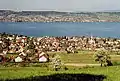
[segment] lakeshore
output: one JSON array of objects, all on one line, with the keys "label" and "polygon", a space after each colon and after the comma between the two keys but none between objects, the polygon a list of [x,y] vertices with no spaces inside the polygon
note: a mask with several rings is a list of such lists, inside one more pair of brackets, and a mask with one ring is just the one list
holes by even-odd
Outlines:
[{"label": "lakeshore", "polygon": [[50,11],[19,11],[19,12],[8,10],[0,10],[0,22],[120,22],[120,12],[66,12]]},{"label": "lakeshore", "polygon": [[119,54],[120,48],[120,39],[118,38],[108,38],[92,37],[94,36],[87,37],[83,36],[81,37],[77,36],[69,37],[65,36],[61,37],[52,37],[48,36],[42,37],[30,37],[22,35],[12,34],[1,33],[0,36],[0,53],[4,55],[6,55],[8,53],[16,54],[16,53],[20,54],[21,53],[26,55],[27,53],[28,55],[32,53],[33,55],[38,54],[42,52],[60,52],[75,53],[80,50],[93,50],[91,51],[100,50],[117,51]]}]

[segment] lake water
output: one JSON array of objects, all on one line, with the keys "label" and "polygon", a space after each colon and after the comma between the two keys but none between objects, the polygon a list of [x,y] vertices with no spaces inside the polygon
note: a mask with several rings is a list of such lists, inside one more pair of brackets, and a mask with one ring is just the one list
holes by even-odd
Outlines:
[{"label": "lake water", "polygon": [[0,22],[0,32],[4,32],[16,34],[20,34],[30,36],[84,36],[82,35],[86,36],[90,36],[92,34],[93,36],[108,37],[115,37],[120,38],[120,23],[116,22],[101,22],[85,23],[68,23],[64,22],[60,23],[59,22],[49,23],[39,23],[21,22],[17,23],[13,22]]}]

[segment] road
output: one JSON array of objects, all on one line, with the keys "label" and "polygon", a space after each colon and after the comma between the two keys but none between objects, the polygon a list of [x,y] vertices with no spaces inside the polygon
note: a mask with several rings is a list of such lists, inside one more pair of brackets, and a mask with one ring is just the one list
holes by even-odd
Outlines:
[{"label": "road", "polygon": [[63,65],[70,66],[82,66],[80,67],[87,66],[100,66],[100,64],[88,64],[76,63],[67,63]]}]

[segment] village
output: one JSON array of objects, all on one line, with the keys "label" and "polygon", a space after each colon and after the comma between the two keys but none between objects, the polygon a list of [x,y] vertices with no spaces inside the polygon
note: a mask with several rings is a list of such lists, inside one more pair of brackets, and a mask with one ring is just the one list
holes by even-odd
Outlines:
[{"label": "village", "polygon": [[[52,37],[48,36],[42,37],[30,37],[22,35],[12,34],[1,33],[0,36],[0,62],[4,62],[4,57],[6,57],[8,53],[9,54],[13,54],[13,56],[11,56],[5,61],[12,62],[21,62],[25,61],[30,62],[48,62],[49,60],[49,54],[48,56],[47,52],[65,52],[69,54],[70,53],[76,53],[80,50],[92,50],[94,51],[101,50],[118,51],[119,53],[120,49],[120,39],[116,38],[105,38],[90,36],[77,36],[69,37],[65,36],[59,37]],[[14,58],[14,54],[17,54],[16,58],[15,56]]]},{"label": "village", "polygon": [[120,15],[119,15],[120,13],[118,12],[66,12],[50,11],[17,11],[19,12],[8,10],[0,10],[0,21],[3,22],[120,22]]}]

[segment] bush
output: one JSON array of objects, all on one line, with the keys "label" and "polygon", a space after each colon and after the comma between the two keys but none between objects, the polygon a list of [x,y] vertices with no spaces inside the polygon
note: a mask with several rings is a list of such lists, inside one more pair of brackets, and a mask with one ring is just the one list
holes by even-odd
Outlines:
[{"label": "bush", "polygon": [[69,70],[68,69],[66,66],[62,68],[65,70]]},{"label": "bush", "polygon": [[115,66],[120,65],[120,62],[115,62],[117,61],[113,62],[114,67]]}]

